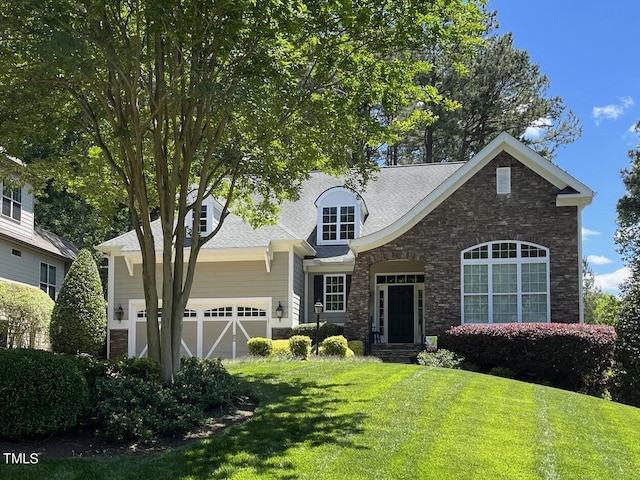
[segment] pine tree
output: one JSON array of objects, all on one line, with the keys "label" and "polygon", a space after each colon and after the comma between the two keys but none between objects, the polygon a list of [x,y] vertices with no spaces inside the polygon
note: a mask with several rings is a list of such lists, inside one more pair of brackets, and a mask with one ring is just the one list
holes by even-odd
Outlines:
[{"label": "pine tree", "polygon": [[55,352],[72,354],[83,353],[97,355],[102,352],[106,339],[106,303],[103,296],[102,284],[99,276],[97,267],[89,250],[82,249],[72,264],[61,288],[53,310],[50,328],[50,336],[52,348]]}]

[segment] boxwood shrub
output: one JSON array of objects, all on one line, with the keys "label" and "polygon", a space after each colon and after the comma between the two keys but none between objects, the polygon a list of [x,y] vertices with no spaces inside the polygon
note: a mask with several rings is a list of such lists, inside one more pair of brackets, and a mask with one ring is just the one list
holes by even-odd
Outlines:
[{"label": "boxwood shrub", "polygon": [[326,355],[333,355],[342,357],[346,356],[348,348],[348,343],[345,337],[340,335],[329,337],[322,341],[320,345],[322,352]]},{"label": "boxwood shrub", "polygon": [[311,341],[310,337],[303,335],[293,335],[289,340],[289,346],[291,353],[295,356],[303,359],[307,359],[310,351],[311,345]]},{"label": "boxwood shrub", "polygon": [[496,367],[503,367],[511,369],[517,378],[525,380],[546,381],[557,387],[590,394],[601,395],[607,387],[608,372],[612,365],[616,335],[613,327],[601,325],[550,323],[526,324],[463,325],[452,328],[439,337],[439,346],[452,351],[464,357],[466,361],[477,366],[480,371],[487,372]]},{"label": "boxwood shrub", "polygon": [[[342,326],[327,322],[320,322],[318,333],[318,341],[321,342],[325,339],[332,336],[343,335],[344,329]],[[314,343],[315,342],[316,328],[316,322],[310,323],[300,324],[291,328],[292,335],[304,335],[310,337]]]},{"label": "boxwood shrub", "polygon": [[273,344],[272,340],[268,338],[258,337],[253,337],[247,341],[247,345],[248,351],[250,355],[267,357],[271,355],[273,350]]},{"label": "boxwood shrub", "polygon": [[45,351],[25,349],[0,350],[0,406],[0,437],[18,439],[39,436],[59,432],[77,424],[80,417],[88,409],[88,391],[86,382],[75,361],[71,358]]}]

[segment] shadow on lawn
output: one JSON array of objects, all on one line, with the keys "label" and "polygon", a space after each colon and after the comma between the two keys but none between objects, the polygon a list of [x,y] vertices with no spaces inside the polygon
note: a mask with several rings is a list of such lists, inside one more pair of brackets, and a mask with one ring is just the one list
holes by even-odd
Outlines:
[{"label": "shadow on lawn", "polygon": [[260,403],[255,415],[250,421],[220,436],[211,439],[179,453],[180,475],[201,479],[227,478],[240,468],[253,468],[257,475],[274,476],[284,479],[297,478],[296,467],[285,455],[288,449],[304,443],[312,447],[331,444],[358,449],[351,436],[362,432],[362,424],[368,415],[361,412],[350,414],[336,414],[339,406],[335,399],[335,390],[346,385],[322,385],[312,382],[285,383],[274,381],[274,377],[262,376],[249,379],[245,384]]}]

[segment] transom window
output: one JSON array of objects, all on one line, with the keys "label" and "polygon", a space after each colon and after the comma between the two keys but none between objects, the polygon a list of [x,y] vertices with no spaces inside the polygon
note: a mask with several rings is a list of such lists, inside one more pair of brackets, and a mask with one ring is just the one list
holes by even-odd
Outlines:
[{"label": "transom window", "polygon": [[549,322],[550,315],[549,300],[549,253],[547,248],[538,245],[516,241],[502,241],[487,243],[473,247],[462,252],[462,323],[522,323]]},{"label": "transom window", "polygon": [[324,275],[324,306],[326,312],[344,312],[346,303],[346,275]]},{"label": "transom window", "polygon": [[266,317],[267,315],[266,310],[258,308],[253,307],[239,306],[237,312],[238,317]]},{"label": "transom window", "polygon": [[226,307],[221,307],[209,309],[204,311],[204,318],[221,317],[229,317],[233,316],[232,309],[231,305]]},{"label": "transom window", "polygon": [[2,189],[2,215],[13,219],[19,222],[21,219],[21,211],[22,205],[21,192],[20,188],[13,189],[3,186]]}]

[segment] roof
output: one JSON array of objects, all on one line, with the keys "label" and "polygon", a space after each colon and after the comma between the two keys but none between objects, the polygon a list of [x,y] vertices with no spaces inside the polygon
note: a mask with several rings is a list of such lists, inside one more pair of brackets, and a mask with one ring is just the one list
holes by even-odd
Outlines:
[{"label": "roof", "polygon": [[[319,262],[352,261],[355,253],[383,244],[408,230],[503,150],[558,187],[563,204],[584,205],[590,203],[594,193],[586,186],[506,133],[502,133],[469,162],[435,163],[381,168],[361,191],[357,191],[366,206],[368,213],[359,238],[351,241],[349,245],[333,246],[317,245],[316,237],[317,219],[316,200],[326,191],[335,187],[345,186],[345,180],[319,172],[312,172],[309,179],[303,182],[298,201],[283,203],[277,224],[256,229],[243,222],[238,216],[230,214],[218,234],[202,248],[202,252],[228,251],[235,249],[269,248],[273,241],[297,241],[313,247],[315,259]],[[131,231],[99,245],[99,249],[105,251],[118,251],[123,254],[141,251],[135,233]],[[160,223],[156,220],[151,226],[157,247],[161,245]]]},{"label": "roof", "polygon": [[62,258],[67,261],[72,261],[76,258],[78,251],[77,247],[70,242],[55,234],[37,227],[34,228],[32,237],[26,237],[18,236],[0,227],[0,236],[7,238],[14,242],[28,246]]}]

